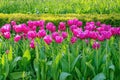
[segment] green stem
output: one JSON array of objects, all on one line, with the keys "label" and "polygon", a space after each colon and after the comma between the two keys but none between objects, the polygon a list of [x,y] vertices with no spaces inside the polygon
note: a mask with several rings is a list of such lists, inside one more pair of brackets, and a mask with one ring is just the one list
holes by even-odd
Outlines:
[{"label": "green stem", "polygon": [[108,68],[108,40],[106,40],[106,76],[108,79],[108,73],[109,75]]},{"label": "green stem", "polygon": [[86,72],[86,67],[85,62],[86,64],[86,60],[85,56],[86,58],[85,53],[85,45],[84,44],[85,42],[83,40],[83,46],[82,50],[83,49],[82,54],[82,58],[81,69],[83,74],[84,72],[83,76],[85,80],[85,78],[86,74],[85,76]]},{"label": "green stem", "polygon": [[68,46],[68,61],[69,73],[70,71],[70,60],[71,62],[70,57],[70,51]]},{"label": "green stem", "polygon": [[98,54],[98,50],[96,50],[96,70],[97,72],[95,73],[98,73],[98,68],[99,64],[98,66],[99,59]]}]

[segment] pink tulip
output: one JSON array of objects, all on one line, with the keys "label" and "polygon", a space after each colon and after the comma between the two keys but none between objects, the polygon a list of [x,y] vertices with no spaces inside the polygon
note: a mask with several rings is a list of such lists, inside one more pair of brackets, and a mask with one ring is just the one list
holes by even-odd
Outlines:
[{"label": "pink tulip", "polygon": [[35,48],[35,43],[33,39],[30,43],[30,48],[34,48],[33,49]]},{"label": "pink tulip", "polygon": [[83,21],[78,21],[77,24],[78,27],[81,27],[83,23],[81,22]]},{"label": "pink tulip", "polygon": [[63,37],[61,36],[56,36],[55,38],[55,42],[58,43],[62,43],[63,41]]},{"label": "pink tulip", "polygon": [[66,26],[64,22],[60,22],[58,28],[58,30],[62,30],[62,31],[66,30]]},{"label": "pink tulip", "polygon": [[72,44],[76,42],[77,41],[77,37],[75,37],[73,36],[70,41],[71,41]]},{"label": "pink tulip", "polygon": [[40,38],[44,38],[42,37],[46,36],[46,32],[43,28],[42,30],[39,30],[38,34],[37,32],[37,36]]},{"label": "pink tulip", "polygon": [[0,28],[2,29],[0,29],[2,33],[6,32],[10,32],[11,28],[10,24],[5,24],[5,25]]},{"label": "pink tulip", "polygon": [[28,22],[28,27],[31,28],[34,26],[34,22],[32,21],[28,21],[27,24]]},{"label": "pink tulip", "polygon": [[29,39],[32,39],[36,38],[36,31],[28,31],[27,35]]},{"label": "pink tulip", "polygon": [[62,32],[62,36],[64,39],[68,37],[68,36],[67,32]]},{"label": "pink tulip", "polygon": [[55,37],[60,35],[59,34],[58,32],[54,32],[52,33],[52,37],[55,41]]},{"label": "pink tulip", "polygon": [[99,20],[97,23],[96,21],[96,26],[100,26],[101,24],[101,22]]},{"label": "pink tulip", "polygon": [[95,40],[97,39],[98,33],[94,31],[89,31],[89,35],[88,33],[89,38],[91,38]]},{"label": "pink tulip", "polygon": [[17,34],[14,38],[14,41],[17,42],[21,39],[21,36]]},{"label": "pink tulip", "polygon": [[73,18],[73,24],[76,25],[77,25],[79,21],[76,17],[74,20]]},{"label": "pink tulip", "polygon": [[11,21],[11,25],[13,26],[17,24],[16,23],[15,21]]},{"label": "pink tulip", "polygon": [[22,32],[26,34],[27,34],[30,29],[26,26],[24,24],[22,27]]},{"label": "pink tulip", "polygon": [[22,32],[23,29],[21,24],[19,25],[14,25],[13,28],[14,29],[16,33],[18,33]]},{"label": "pink tulip", "polygon": [[81,32],[82,32],[82,28],[75,28],[77,29],[73,29],[73,35],[76,37],[78,37]]},{"label": "pink tulip", "polygon": [[71,27],[70,25],[70,30],[73,32],[74,29],[77,29],[77,25],[72,25]]},{"label": "pink tulip", "polygon": [[10,37],[10,32],[4,32],[3,36],[7,39],[11,38]]},{"label": "pink tulip", "polygon": [[46,35],[44,38],[45,43],[49,45],[52,41],[52,39],[50,35]]},{"label": "pink tulip", "polygon": [[46,27],[49,31],[54,32],[56,31],[56,26],[53,26],[55,25],[51,22],[47,23]]},{"label": "pink tulip", "polygon": [[97,49],[100,48],[100,44],[99,43],[95,41],[92,46],[93,49]]},{"label": "pink tulip", "polygon": [[104,41],[105,40],[104,36],[99,34],[97,37],[98,40],[100,41]]},{"label": "pink tulip", "polygon": [[73,20],[68,20],[67,22],[68,26],[70,26],[74,25],[74,24]]},{"label": "pink tulip", "polygon": [[86,37],[84,32],[80,32],[78,35],[78,38],[83,39],[87,38]]},{"label": "pink tulip", "polygon": [[38,21],[39,28],[40,27],[44,27],[45,21],[43,20],[42,20]]}]

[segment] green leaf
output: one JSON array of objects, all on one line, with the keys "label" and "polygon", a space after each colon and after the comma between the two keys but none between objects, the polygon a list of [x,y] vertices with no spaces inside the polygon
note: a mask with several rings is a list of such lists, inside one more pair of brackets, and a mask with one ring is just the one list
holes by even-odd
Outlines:
[{"label": "green leaf", "polygon": [[24,52],[23,57],[23,58],[27,58],[28,62],[31,58],[30,51],[28,49]]},{"label": "green leaf", "polygon": [[62,72],[60,75],[60,80],[64,80],[69,76],[72,74],[66,72]]},{"label": "green leaf", "polygon": [[40,70],[39,72],[40,68],[40,65],[38,59],[36,59],[38,58],[34,59],[34,63],[32,64],[34,64],[34,68],[37,76],[37,80],[40,80]]},{"label": "green leaf", "polygon": [[10,65],[10,71],[12,71],[17,64],[18,61],[21,60],[21,57],[16,57],[12,62]]},{"label": "green leaf", "polygon": [[70,70],[73,70],[76,64],[79,59],[80,57],[81,59],[81,54],[77,56],[72,64],[72,69]]},{"label": "green leaf", "polygon": [[112,63],[109,67],[110,70],[111,68],[111,70],[115,71],[115,67]]},{"label": "green leaf", "polygon": [[96,74],[94,68],[91,64],[90,62],[92,62],[90,61],[88,62],[86,62],[86,64],[90,69],[93,73],[95,77],[95,75]]},{"label": "green leaf", "polygon": [[12,46],[10,46],[10,49],[8,55],[8,61],[10,61],[10,63],[13,59],[12,52]]},{"label": "green leaf", "polygon": [[92,80],[105,80],[106,78],[104,74],[105,73],[100,73],[96,75]]},{"label": "green leaf", "polygon": [[55,61],[55,65],[58,65],[59,62],[62,57],[62,54],[60,53],[56,56]]},{"label": "green leaf", "polygon": [[79,79],[80,80],[82,77],[82,75],[80,71],[76,66],[75,69],[75,70]]},{"label": "green leaf", "polygon": [[2,66],[6,65],[5,64],[5,54],[3,54],[1,60]]},{"label": "green leaf", "polygon": [[11,80],[16,79],[24,78],[28,75],[24,72],[12,72],[14,73],[10,73],[10,76]]}]

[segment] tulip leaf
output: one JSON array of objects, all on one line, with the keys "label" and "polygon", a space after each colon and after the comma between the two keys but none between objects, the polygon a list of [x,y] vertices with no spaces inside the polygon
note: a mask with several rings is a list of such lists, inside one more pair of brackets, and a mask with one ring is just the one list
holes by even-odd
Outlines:
[{"label": "tulip leaf", "polygon": [[60,75],[60,80],[66,80],[67,77],[71,75],[71,74],[66,72],[62,72]]},{"label": "tulip leaf", "polygon": [[106,78],[104,74],[105,73],[100,73],[96,75],[92,80],[105,80]]},{"label": "tulip leaf", "polygon": [[80,57],[81,59],[81,55],[82,54],[78,55],[75,59],[72,64],[72,71],[73,69],[74,68],[76,64],[79,59]]},{"label": "tulip leaf", "polygon": [[12,46],[10,46],[10,49],[8,53],[8,61],[12,61],[13,60],[12,51]]},{"label": "tulip leaf", "polygon": [[30,51],[28,49],[24,52],[23,57],[23,58],[27,58],[28,62],[31,58]]},{"label": "tulip leaf", "polygon": [[12,62],[10,65],[10,71],[12,71],[17,64],[18,61],[21,60],[21,57],[16,57]]},{"label": "tulip leaf", "polygon": [[21,78],[25,78],[27,76],[25,72],[12,72],[14,73],[10,73],[10,76],[11,80],[16,79],[17,79],[17,80]]}]

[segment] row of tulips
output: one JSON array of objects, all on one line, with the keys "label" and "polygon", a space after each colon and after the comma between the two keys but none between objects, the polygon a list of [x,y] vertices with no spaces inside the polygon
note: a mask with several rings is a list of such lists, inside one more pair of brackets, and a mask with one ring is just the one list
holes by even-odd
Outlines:
[{"label": "row of tulips", "polygon": [[28,21],[27,24],[23,23],[18,25],[15,21],[11,21],[11,22],[12,23],[3,25],[0,29],[0,80],[22,80],[20,79],[27,80],[92,80],[90,79],[97,80],[118,80],[120,79],[119,75],[120,69],[120,37],[120,27],[112,27],[111,25],[103,24],[98,21],[99,22],[87,22],[84,27],[84,25],[82,22],[77,19],[71,19],[73,20],[68,20],[66,24],[66,22],[60,22],[57,28],[52,22],[49,22],[45,24],[45,20],[33,21]]},{"label": "row of tulips", "polygon": [[[111,25],[102,24],[99,22],[87,22],[85,26],[83,27],[85,28],[82,28],[83,24],[81,20],[80,22],[78,19],[72,19],[74,20],[69,20],[68,19],[67,24],[64,22],[60,22],[58,26],[58,29],[55,28],[57,28],[52,22],[48,22],[45,27],[45,22],[44,20],[34,21],[28,21],[28,22],[26,25],[25,23],[17,25],[15,21],[11,21],[11,23],[10,24],[6,24],[0,28],[0,30],[1,36],[2,36],[7,39],[9,39],[11,36],[11,31],[13,34],[13,30],[15,32],[14,41],[17,42],[22,39],[28,39],[32,42],[30,42],[30,46],[31,48],[35,48],[34,39],[37,38],[43,38],[45,43],[49,45],[51,44],[53,40],[57,43],[59,44],[63,42],[65,38],[66,39],[68,37],[70,32],[68,32],[70,30],[71,31],[72,35],[71,39],[70,40],[70,41],[72,44],[76,42],[78,38],[79,39],[84,40],[87,42],[88,42],[88,39],[92,39],[95,40],[93,46],[94,49],[96,49],[100,47],[100,44],[96,41],[103,41],[109,39],[113,36],[116,35],[120,35],[120,27],[116,27],[116,28],[111,26]],[[68,27],[70,29],[67,31],[67,30]]]}]

